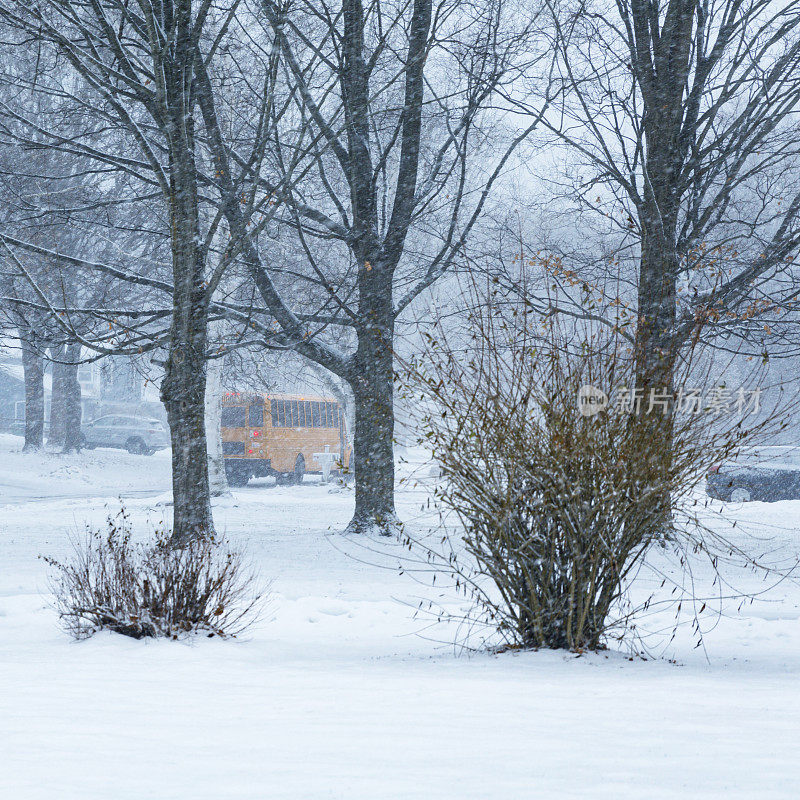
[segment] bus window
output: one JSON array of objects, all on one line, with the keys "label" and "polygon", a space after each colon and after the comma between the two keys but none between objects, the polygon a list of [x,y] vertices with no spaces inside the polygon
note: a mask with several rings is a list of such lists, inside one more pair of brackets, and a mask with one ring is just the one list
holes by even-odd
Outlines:
[{"label": "bus window", "polygon": [[310,401],[304,401],[304,405],[305,415],[306,422],[305,423],[306,427],[313,427],[313,423],[312,404]]},{"label": "bus window", "polygon": [[311,402],[312,410],[312,417],[313,427],[321,427],[321,402]]},{"label": "bus window", "polygon": [[249,427],[262,427],[264,423],[264,406],[262,401],[257,403],[253,403],[249,406],[248,413],[248,423]]},{"label": "bus window", "polygon": [[338,416],[337,412],[338,410],[336,403],[327,403],[328,410],[327,427],[333,428],[338,427]]},{"label": "bus window", "polygon": [[292,399],[289,403],[290,427],[296,428],[298,425],[298,414],[297,401]]},{"label": "bus window", "polygon": [[298,401],[298,427],[306,427],[305,403],[302,401]]},{"label": "bus window", "polygon": [[234,406],[224,405],[222,409],[221,418],[221,426],[230,428],[245,427],[245,406]]},{"label": "bus window", "polygon": [[286,427],[285,403],[282,399],[277,401],[278,413],[278,427]]},{"label": "bus window", "polygon": [[278,427],[278,412],[277,408],[278,404],[276,399],[272,398],[270,402],[271,409],[271,413],[272,427]]}]

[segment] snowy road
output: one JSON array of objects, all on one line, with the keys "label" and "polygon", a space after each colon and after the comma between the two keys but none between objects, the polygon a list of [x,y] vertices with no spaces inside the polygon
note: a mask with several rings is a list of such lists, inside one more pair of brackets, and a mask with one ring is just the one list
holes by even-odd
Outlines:
[{"label": "snowy road", "polygon": [[[15,482],[31,481],[23,503],[0,500],[0,797],[18,800],[205,800],[238,799],[345,800],[584,798],[797,798],[800,781],[800,588],[793,580],[782,582],[751,603],[725,602],[723,617],[703,611],[704,647],[697,648],[688,623],[670,642],[673,613],[647,618],[647,628],[660,629],[660,659],[644,661],[616,652],[581,657],[549,652],[496,656],[455,654],[450,629],[425,627],[411,612],[420,595],[461,602],[395,571],[399,550],[391,544],[344,538],[338,533],[351,515],[352,493],[310,483],[299,487],[249,486],[215,503],[215,522],[235,541],[246,545],[265,579],[274,580],[271,609],[241,641],[139,642],[108,634],[77,644],[65,638],[48,606],[46,572],[38,554],[64,555],[70,534],[86,522],[99,526],[122,494],[140,532],[170,512],[147,493],[160,482],[162,493],[168,488],[168,460],[148,459],[146,472],[137,468],[143,459],[109,452],[80,461],[0,452],[5,476],[16,468]],[[740,508],[741,526],[755,532],[776,561],[795,558],[800,547],[800,503],[752,504]],[[405,488],[399,494],[400,513],[421,531],[424,490]],[[730,584],[752,591],[766,588],[760,577],[731,568]],[[49,503],[33,488],[41,475],[53,475]],[[71,494],[110,486],[112,468],[121,484],[117,491]],[[701,563],[692,569],[699,586],[711,580]]]},{"label": "snowy road", "polygon": [[99,449],[78,454],[64,455],[56,453],[30,455],[21,453],[22,438],[0,433],[0,506],[22,503],[105,497],[139,498],[166,492],[170,487],[170,457],[168,451],[161,451],[149,457],[129,454],[123,451],[108,449]]},{"label": "snowy road", "polygon": [[[60,494],[46,494],[42,495],[30,494],[29,487],[10,485],[4,481],[0,486],[0,511],[4,506],[56,501],[61,500],[94,499],[98,497],[98,491],[89,489]],[[115,495],[124,501],[129,498],[139,498],[154,497],[159,495],[164,491],[161,489],[143,489],[139,490],[128,490]]]}]

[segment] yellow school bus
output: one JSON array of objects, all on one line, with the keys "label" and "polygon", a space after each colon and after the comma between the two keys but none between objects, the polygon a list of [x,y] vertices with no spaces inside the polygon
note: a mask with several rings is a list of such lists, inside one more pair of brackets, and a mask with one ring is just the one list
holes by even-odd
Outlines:
[{"label": "yellow school bus", "polygon": [[348,469],[351,456],[344,413],[339,404],[322,397],[290,395],[256,395],[234,392],[223,395],[221,425],[222,448],[228,482],[233,486],[244,486],[251,477],[274,476],[279,483],[301,483],[305,473],[322,473],[322,465],[315,459],[314,454],[328,452],[338,455],[332,471]]}]

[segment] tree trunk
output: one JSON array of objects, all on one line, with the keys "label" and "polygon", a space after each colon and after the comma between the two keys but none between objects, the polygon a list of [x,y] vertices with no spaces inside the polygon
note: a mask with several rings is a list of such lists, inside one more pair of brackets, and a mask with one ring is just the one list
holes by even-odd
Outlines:
[{"label": "tree trunk", "polygon": [[216,497],[225,496],[230,494],[225,471],[221,437],[222,384],[224,357],[208,360],[206,384],[205,419],[209,469],[209,482],[211,496]]},{"label": "tree trunk", "polygon": [[677,282],[680,265],[675,241],[677,222],[676,215],[663,211],[669,200],[665,199],[650,201],[641,221],[643,236],[640,261],[638,295],[638,323],[636,331],[636,371],[637,387],[649,392],[650,389],[670,391],[672,387],[672,371],[674,363],[674,341],[677,319]]},{"label": "tree trunk", "polygon": [[[677,217],[670,207],[670,198],[666,188],[657,199],[650,203],[642,221],[643,234],[638,293],[638,320],[635,344],[635,388],[641,392],[641,413],[633,423],[642,426],[643,441],[660,443],[657,447],[642,448],[657,463],[640,463],[635,467],[641,475],[642,491],[651,491],[660,480],[668,483],[667,474],[671,467],[674,402],[665,411],[658,405],[648,414],[651,394],[674,397],[675,334],[677,319],[677,280],[680,263],[675,244]],[[673,523],[671,496],[666,490],[655,508],[651,537],[662,541],[671,535]]]},{"label": "tree trunk", "polygon": [[20,327],[19,332],[21,345],[25,390],[25,438],[23,452],[27,452],[39,450],[43,447],[44,423],[44,360],[41,352],[36,342],[36,337],[33,329]]},{"label": "tree trunk", "polygon": [[179,546],[194,538],[213,535],[213,528],[208,473],[208,459],[205,434],[205,355],[184,351],[176,340],[170,348],[170,356],[161,386],[161,396],[166,408],[170,432],[172,451],[173,518],[172,541]]},{"label": "tree trunk", "polygon": [[168,200],[173,280],[172,311],[168,356],[161,388],[161,398],[166,408],[172,447],[173,520],[172,542],[177,548],[194,538],[213,536],[214,530],[210,498],[205,418],[208,318],[204,249],[200,226],[200,210],[195,146],[193,76],[195,48],[191,0],[180,0],[175,6],[174,48],[166,59],[164,69],[165,129],[169,162]]},{"label": "tree trunk", "polygon": [[82,444],[81,421],[82,416],[81,389],[78,374],[81,345],[77,343],[71,343],[65,350],[64,374],[63,443],[63,453],[80,452]]},{"label": "tree trunk", "polygon": [[48,447],[63,447],[65,439],[65,416],[67,371],[68,365],[64,364],[66,351],[65,345],[61,344],[50,347],[50,355],[52,370],[49,429],[47,439]]},{"label": "tree trunk", "polygon": [[166,408],[172,447],[173,520],[172,542],[179,547],[191,539],[214,535],[210,496],[205,418],[208,318],[205,289],[204,258],[200,243],[199,212],[191,117],[176,110],[176,130],[181,130],[180,141],[171,152],[170,179],[170,211],[173,278],[173,307],[168,358],[161,386],[161,398]]},{"label": "tree trunk", "polygon": [[396,532],[398,524],[394,502],[394,463],[393,444],[394,422],[393,395],[393,355],[391,346],[393,331],[393,317],[386,313],[383,326],[373,325],[359,330],[359,341],[355,359],[352,365],[350,383],[354,397],[355,420],[354,431],[355,485],[355,512],[347,529],[348,533],[378,533],[389,536]]}]

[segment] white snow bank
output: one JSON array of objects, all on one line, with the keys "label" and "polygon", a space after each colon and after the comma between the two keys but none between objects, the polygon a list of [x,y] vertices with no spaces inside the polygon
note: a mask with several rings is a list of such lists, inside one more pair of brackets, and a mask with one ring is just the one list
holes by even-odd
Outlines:
[{"label": "white snow bank", "polygon": [[[795,798],[800,780],[800,588],[792,581],[783,582],[752,604],[724,603],[725,617],[703,615],[707,656],[686,627],[668,644],[672,615],[647,620],[651,628],[664,627],[663,660],[644,662],[615,653],[577,657],[551,652],[457,657],[450,645],[452,630],[427,629],[410,615],[420,596],[437,597],[438,593],[390,570],[398,548],[339,535],[352,511],[352,492],[330,494],[324,485],[281,487],[257,482],[214,504],[216,524],[235,542],[246,545],[265,578],[274,579],[274,597],[265,618],[241,641],[139,642],[108,634],[75,644],[62,633],[47,602],[45,569],[37,554],[66,554],[68,532],[101,522],[127,490],[127,505],[139,531],[172,511],[157,503],[168,489],[168,462],[103,450],[63,461],[51,456],[23,456],[0,451],[0,492],[26,492],[22,500],[3,504],[0,531],[0,797],[16,800],[183,800],[457,798]],[[776,559],[790,560],[798,552],[800,503],[746,504],[738,512]],[[425,496],[421,489],[400,491],[399,515],[418,527]],[[76,466],[96,498],[63,496],[88,490],[69,470],[43,483],[39,473]],[[744,571],[729,576],[744,588],[763,589],[760,577]],[[707,589],[710,573],[698,562],[694,578]],[[7,490],[5,478],[14,478],[20,486]]]}]

